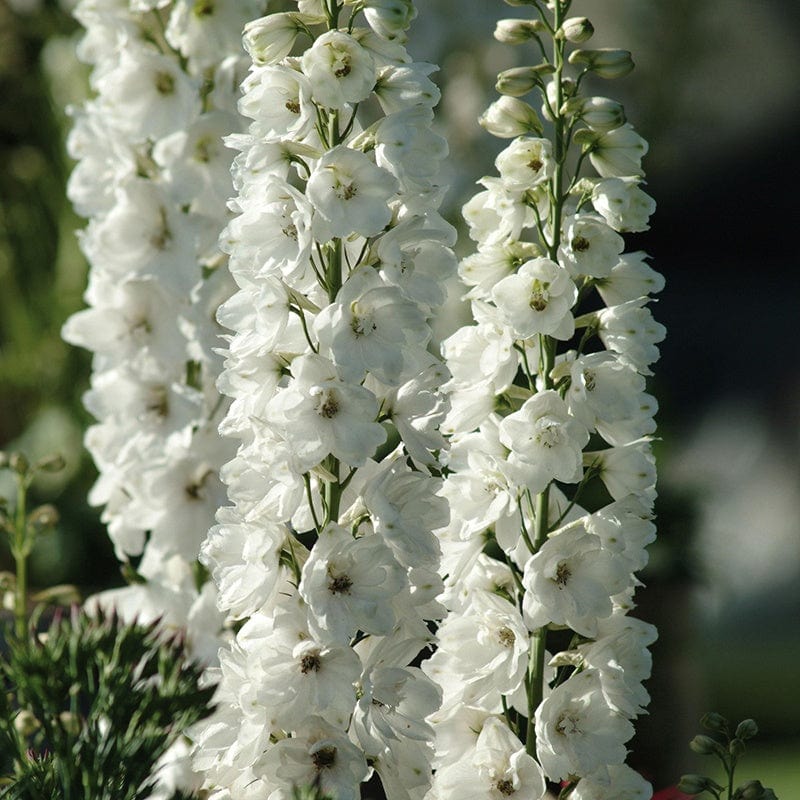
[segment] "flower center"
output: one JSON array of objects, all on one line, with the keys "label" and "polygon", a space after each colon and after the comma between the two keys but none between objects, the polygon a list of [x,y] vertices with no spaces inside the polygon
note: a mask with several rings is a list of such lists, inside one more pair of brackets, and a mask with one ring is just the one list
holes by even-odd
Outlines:
[{"label": "flower center", "polygon": [[322,417],[326,419],[331,419],[337,415],[339,411],[339,404],[335,392],[329,389],[322,392],[316,408],[317,413]]},{"label": "flower center", "polygon": [[513,784],[509,779],[503,779],[497,782],[496,787],[500,793],[506,796],[509,796],[515,793],[515,790]]},{"label": "flower center", "polygon": [[563,589],[567,584],[572,574],[568,564],[565,560],[558,563],[555,576],[555,582],[559,589]]},{"label": "flower center", "polygon": [[582,732],[579,726],[579,720],[571,715],[569,711],[564,711],[559,717],[555,726],[556,732],[564,736],[583,733]]},{"label": "flower center", "polygon": [[315,768],[319,771],[323,769],[332,767],[336,759],[336,748],[332,746],[326,746],[328,747],[323,747],[316,751],[311,755],[312,762]]},{"label": "flower center", "polygon": [[173,75],[165,71],[158,71],[155,76],[155,87],[159,94],[166,96],[174,93],[175,87],[175,80]]},{"label": "flower center", "polygon": [[535,426],[534,440],[540,445],[547,449],[551,449],[561,443],[564,438],[563,430],[560,421],[549,419],[545,417],[536,421]]},{"label": "flower center", "polygon": [[321,667],[321,660],[317,651],[312,653],[308,653],[302,656],[300,664],[302,674],[307,674],[312,671],[317,673]]},{"label": "flower center", "polygon": [[288,100],[285,104],[286,109],[295,114],[299,114],[301,110],[299,102],[295,100]]},{"label": "flower center", "polygon": [[543,166],[543,162],[539,159],[534,157],[528,162],[527,166],[535,173],[539,172]]},{"label": "flower center", "polygon": [[594,391],[596,384],[596,376],[594,372],[590,370],[584,370],[584,376],[585,386],[586,390],[590,392]]},{"label": "flower center", "polygon": [[506,648],[510,648],[513,647],[516,638],[514,632],[506,626],[503,626],[498,632],[498,639],[501,645]]},{"label": "flower center", "polygon": [[582,236],[578,235],[572,239],[571,244],[572,251],[581,253],[585,252],[589,250],[591,244],[589,240]]},{"label": "flower center", "polygon": [[332,576],[328,586],[329,591],[333,594],[349,594],[353,584],[351,579],[346,575],[339,575],[337,576]]},{"label": "flower center", "polygon": [[529,306],[534,310],[538,312],[544,311],[547,307],[549,299],[548,289],[550,284],[547,282],[542,282],[537,279],[533,281],[531,288],[531,293],[529,301]]}]

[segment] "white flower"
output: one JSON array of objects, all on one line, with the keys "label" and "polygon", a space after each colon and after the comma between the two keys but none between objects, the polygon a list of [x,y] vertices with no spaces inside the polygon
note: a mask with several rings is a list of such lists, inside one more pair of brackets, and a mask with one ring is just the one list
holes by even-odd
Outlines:
[{"label": "white flower", "polygon": [[606,776],[604,772],[599,775],[597,780],[591,774],[584,777],[580,780],[571,793],[572,800],[651,800],[653,792],[652,786],[639,774],[625,764],[609,766],[607,771],[610,782],[605,782]]},{"label": "white flower", "polygon": [[649,217],[654,213],[656,205],[654,199],[639,188],[641,182],[638,177],[621,177],[602,180],[596,183],[592,191],[592,203],[595,209],[614,230],[624,232],[640,232],[649,230]]},{"label": "white flower", "polygon": [[409,301],[397,287],[386,285],[375,270],[365,266],[354,271],[337,296],[337,302],[325,308],[315,319],[315,329],[322,345],[331,349],[333,359],[344,380],[360,382],[368,371],[387,386],[397,386],[411,378],[415,349],[424,346],[429,334],[424,315],[418,305]]},{"label": "white flower", "polygon": [[654,320],[649,309],[645,307],[650,298],[641,297],[599,311],[596,316],[599,324],[598,333],[606,348],[619,354],[622,361],[628,363],[644,375],[651,375],[650,364],[658,360],[660,354],[656,344],[664,339],[666,332],[664,326]]},{"label": "white flower", "polygon": [[541,132],[541,123],[536,113],[532,107],[523,101],[515,97],[504,95],[490,105],[479,119],[479,123],[491,134],[500,138],[512,138],[529,134]]},{"label": "white flower", "polygon": [[442,623],[438,632],[438,650],[421,666],[426,674],[442,686],[444,693],[443,705],[463,704],[493,708],[497,703],[500,694],[507,695],[516,691],[521,685],[527,669],[529,642],[528,631],[517,608],[503,598],[487,591],[475,590],[469,596],[468,604],[456,614],[450,614]]},{"label": "white flower", "polygon": [[312,47],[305,51],[301,59],[302,70],[311,83],[314,100],[322,106],[330,108],[341,108],[347,103],[357,103],[367,98],[371,93],[376,81],[374,60],[368,51],[353,37],[341,31],[333,30],[325,33],[316,39]]},{"label": "white flower", "polygon": [[371,159],[362,153],[340,145],[326,152],[312,171],[307,184],[307,197],[327,224],[328,237],[346,237],[354,233],[364,236],[373,236],[381,232],[392,219],[392,210],[389,204],[397,189],[396,180],[390,173],[373,163]]},{"label": "white flower", "polygon": [[642,174],[641,161],[648,150],[648,143],[636,133],[630,124],[626,124],[612,130],[604,132],[594,140],[589,153],[590,161],[599,174],[604,178],[628,176],[638,176]]},{"label": "white flower", "polygon": [[597,280],[596,286],[604,302],[607,306],[619,305],[628,301],[635,300],[650,294],[656,294],[664,288],[665,282],[664,277],[649,266],[645,261],[647,254],[641,251],[623,254],[608,276]]},{"label": "white flower", "polygon": [[274,13],[248,22],[244,28],[243,43],[246,50],[256,65],[273,64],[281,60],[291,52],[297,37],[302,30],[301,17],[293,13]]},{"label": "white flower", "polygon": [[435,65],[417,62],[412,63],[386,66],[380,70],[374,90],[376,96],[385,114],[394,113],[418,105],[432,107],[438,104],[440,97],[439,88],[427,77],[438,69]]},{"label": "white flower", "polygon": [[645,379],[631,366],[622,362],[606,351],[582,356],[573,361],[570,371],[571,381],[566,397],[570,412],[583,422],[590,431],[597,430],[604,439],[613,445],[621,445],[654,432],[656,427],[653,419],[657,406],[655,399],[645,393]]},{"label": "white flower", "polygon": [[656,476],[655,461],[648,438],[644,438],[620,446],[608,448],[604,450],[584,453],[584,462],[587,466],[593,464],[599,472],[600,477],[613,498],[619,500],[630,494],[642,495],[645,499],[653,499],[655,495],[655,484]]},{"label": "white flower", "polygon": [[546,390],[536,394],[524,403],[520,410],[504,418],[500,423],[499,434],[500,441],[512,451],[510,458],[527,487],[533,493],[539,493],[553,479],[574,483],[580,480],[582,473],[581,450],[588,441],[589,435],[585,426],[569,414],[566,405],[556,391]]},{"label": "white flower", "polygon": [[545,334],[561,340],[569,339],[574,331],[574,320],[570,311],[577,297],[577,290],[564,267],[546,258],[536,258],[523,264],[517,272],[501,280],[492,291],[492,297],[504,320],[512,329],[517,338],[527,339],[537,334]]},{"label": "white flower", "polygon": [[271,729],[297,730],[307,717],[316,714],[341,730],[346,728],[355,703],[355,684],[361,672],[361,661],[350,647],[319,641],[308,631],[303,607],[291,603],[278,608],[271,618],[257,613],[249,618],[237,636],[237,641],[248,654],[257,683],[253,696],[261,707]]},{"label": "white flower", "polygon": [[440,798],[462,798],[466,800],[504,800],[511,797],[520,800],[540,800],[547,795],[544,775],[540,766],[525,750],[524,746],[503,721],[495,717],[488,717],[478,736],[474,751],[466,753],[462,759],[440,770],[436,777],[435,788]]},{"label": "white flower", "polygon": [[358,630],[381,635],[389,634],[396,622],[391,600],[407,585],[405,573],[379,535],[370,535],[355,540],[342,528],[331,524],[322,533],[302,571],[300,594],[308,604],[313,615],[312,626],[317,627],[334,641],[345,641]]},{"label": "white flower", "polygon": [[116,127],[137,140],[156,139],[187,126],[192,119],[200,113],[201,103],[197,82],[184,72],[176,60],[143,47],[129,46],[121,50],[117,66],[97,78],[96,87]]},{"label": "white flower", "polygon": [[317,782],[322,792],[339,800],[357,800],[360,796],[360,783],[367,778],[368,768],[363,752],[349,741],[346,734],[318,717],[311,717],[306,719],[302,727],[293,738],[283,739],[269,749],[255,765],[255,772],[265,775],[268,788],[278,787],[268,795],[268,800],[292,800],[297,786],[310,786]]},{"label": "white flower", "polygon": [[613,553],[602,548],[600,540],[592,534],[587,533],[583,524],[579,522],[553,534],[525,564],[523,581],[526,591],[523,601],[526,623],[533,629],[549,624],[566,625],[582,635],[591,637],[595,635],[599,618],[608,617],[612,612],[611,596],[623,590],[630,580],[627,564],[619,562]]},{"label": "white flower", "polygon": [[613,710],[605,703],[598,673],[589,670],[574,675],[554,689],[536,711],[537,754],[546,774],[551,780],[558,781],[593,774],[594,780],[609,783],[608,766],[623,763],[626,756],[625,744],[633,735],[633,726],[624,716]]},{"label": "white flower", "polygon": [[404,33],[416,17],[417,11],[412,0],[365,0],[364,5],[364,13],[369,25],[379,36],[391,40],[404,38]]},{"label": "white flower", "polygon": [[533,188],[547,181],[552,177],[555,167],[552,151],[552,145],[549,140],[540,138],[521,137],[516,139],[496,157],[495,164],[501,178],[508,188],[513,191],[525,191]]},{"label": "white flower", "polygon": [[583,275],[602,278],[609,275],[624,247],[624,240],[597,214],[580,213],[566,219],[563,226],[562,245],[559,251],[559,256],[573,275]]},{"label": "white flower", "polygon": [[353,466],[361,466],[387,436],[377,421],[377,402],[373,394],[363,387],[346,383],[338,379],[337,371],[330,362],[320,356],[309,354],[294,359],[291,367],[293,378],[287,388],[278,391],[268,409],[269,418],[280,427],[281,433],[292,446],[301,470],[305,471],[316,465],[329,453]]}]

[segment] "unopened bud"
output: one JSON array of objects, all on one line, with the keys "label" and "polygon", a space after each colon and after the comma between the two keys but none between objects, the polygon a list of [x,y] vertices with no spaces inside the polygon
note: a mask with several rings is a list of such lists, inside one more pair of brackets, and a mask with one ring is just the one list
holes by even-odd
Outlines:
[{"label": "unopened bud", "polygon": [[744,742],[738,738],[733,738],[728,745],[728,750],[729,754],[735,758],[739,758],[740,756],[744,754],[746,748]]},{"label": "unopened bud", "polygon": [[563,38],[570,42],[577,43],[581,43],[590,39],[594,32],[594,28],[591,22],[585,17],[574,17],[566,19],[556,34],[556,38]]},{"label": "unopened bud", "polygon": [[757,780],[749,780],[740,786],[736,794],[737,800],[764,800],[764,794],[765,790],[762,784]]},{"label": "unopened bud", "polygon": [[67,711],[59,713],[59,721],[63,729],[68,733],[76,737],[81,731],[81,720],[77,715]]},{"label": "unopened bud", "polygon": [[14,452],[10,454],[8,462],[10,468],[19,475],[25,475],[29,470],[30,466],[27,458],[22,453]]},{"label": "unopened bud", "polygon": [[586,69],[595,73],[600,77],[610,79],[622,77],[632,71],[635,66],[629,50],[610,49],[584,50],[576,50],[571,53],[568,60],[572,65],[585,65]]},{"label": "unopened bud", "polygon": [[498,21],[494,33],[494,38],[503,43],[516,45],[525,43],[536,37],[538,33],[542,31],[543,25],[540,20],[504,19]]},{"label": "unopened bud", "polygon": [[586,98],[573,98],[579,107],[576,111],[578,117],[587,125],[595,131],[606,132],[620,127],[625,124],[626,118],[623,106],[617,101],[602,97],[590,97]]},{"label": "unopened bud", "polygon": [[42,533],[53,529],[57,524],[59,520],[59,515],[57,510],[53,505],[45,504],[37,508],[30,514],[29,523],[37,533]]},{"label": "unopened bud", "polygon": [[689,743],[689,747],[693,752],[704,755],[713,754],[719,751],[722,747],[719,742],[708,736],[702,735],[696,735]]},{"label": "unopened bud", "polygon": [[736,729],[735,736],[740,739],[745,741],[756,736],[758,732],[758,728],[756,722],[752,719],[746,719],[739,723]]},{"label": "unopened bud", "polygon": [[693,795],[702,793],[714,783],[708,778],[703,776],[692,774],[687,775],[683,775],[680,779],[677,786],[678,790],[684,793]]},{"label": "unopened bud", "polygon": [[297,37],[303,29],[303,15],[288,12],[268,15],[248,22],[245,26],[243,36],[243,44],[248,53],[257,65],[271,64],[281,60],[291,52]]},{"label": "unopened bud", "polygon": [[532,67],[521,67],[508,69],[500,73],[495,88],[502,94],[518,97],[528,93],[536,86],[542,84],[542,76],[553,73],[555,68],[549,64],[544,64]]},{"label": "unopened bud", "polygon": [[701,725],[708,730],[726,733],[728,730],[729,724],[727,719],[721,715],[715,712],[708,712],[700,720]]},{"label": "unopened bud", "polygon": [[53,473],[63,470],[66,465],[66,462],[63,456],[59,453],[55,453],[44,457],[38,461],[34,466],[36,470]]},{"label": "unopened bud", "polygon": [[479,119],[479,123],[491,134],[500,138],[512,138],[533,133],[539,136],[543,130],[542,124],[535,110],[525,102],[514,97],[506,95],[491,104]]}]

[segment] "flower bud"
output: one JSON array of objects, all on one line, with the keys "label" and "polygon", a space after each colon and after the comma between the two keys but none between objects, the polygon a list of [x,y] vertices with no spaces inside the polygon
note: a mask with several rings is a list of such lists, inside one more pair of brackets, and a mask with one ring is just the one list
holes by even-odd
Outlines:
[{"label": "flower bud", "polygon": [[576,112],[578,117],[593,130],[603,132],[613,130],[625,124],[626,118],[623,106],[617,101],[602,97],[589,97],[587,98],[574,98],[580,104]]},{"label": "flower bud", "polygon": [[736,794],[737,800],[766,800],[765,795],[765,789],[759,780],[749,780],[740,786]]},{"label": "flower bud", "polygon": [[715,712],[707,712],[701,719],[701,725],[706,729],[723,733],[728,731],[729,724],[727,719],[721,715]]},{"label": "flower bud", "polygon": [[744,742],[738,738],[733,738],[728,745],[728,750],[729,754],[735,758],[739,758],[746,750]]},{"label": "flower bud", "polygon": [[16,452],[12,452],[9,457],[8,464],[11,469],[19,475],[25,475],[28,471],[30,467],[28,460],[22,453]]},{"label": "flower bud", "polygon": [[509,44],[522,44],[536,37],[538,33],[542,31],[544,27],[540,20],[504,19],[498,21],[494,33],[495,39],[501,42]]},{"label": "flower bud", "polygon": [[528,93],[536,86],[542,84],[542,76],[554,72],[554,67],[548,63],[532,67],[521,67],[508,69],[500,73],[495,87],[500,93],[517,97]]},{"label": "flower bud", "polygon": [[55,453],[44,457],[38,461],[34,466],[35,469],[40,471],[54,473],[63,470],[66,465],[66,462],[63,456],[59,453]]},{"label": "flower bud", "polygon": [[584,50],[576,50],[571,53],[568,60],[572,65],[585,65],[586,69],[595,73],[600,77],[610,79],[621,77],[632,71],[635,67],[629,50],[610,49]]},{"label": "flower bud", "polygon": [[479,123],[490,133],[499,138],[512,138],[533,133],[539,136],[543,130],[542,124],[535,110],[525,102],[511,96],[503,96],[490,105],[479,119]]},{"label": "flower bud", "polygon": [[751,719],[745,719],[737,726],[735,734],[736,737],[742,740],[747,740],[756,736],[758,732],[758,728],[756,722]]},{"label": "flower bud", "polygon": [[276,63],[289,54],[293,47],[296,39],[302,28],[301,24],[302,18],[296,13],[278,13],[269,15],[248,22],[245,26],[243,36],[243,44],[248,53],[256,64],[261,65]]},{"label": "flower bud", "polygon": [[689,743],[689,747],[694,752],[703,755],[713,754],[720,751],[722,746],[715,740],[709,736],[701,735],[696,735]]},{"label": "flower bud", "polygon": [[570,42],[577,43],[581,43],[590,39],[594,32],[594,28],[591,22],[585,17],[574,17],[566,19],[556,34],[556,38],[563,38]]},{"label": "flower bud", "polygon": [[703,776],[692,774],[687,775],[683,775],[680,779],[677,786],[678,790],[687,794],[695,795],[701,793],[711,786],[714,782],[708,778]]},{"label": "flower bud", "polygon": [[59,515],[54,505],[46,504],[35,509],[31,514],[29,518],[29,523],[37,533],[43,533],[53,529],[57,524],[59,520]]},{"label": "flower bud", "polygon": [[21,737],[25,738],[29,737],[38,730],[41,726],[38,720],[30,710],[26,709],[22,709],[16,716],[13,721],[14,727],[17,732]]}]

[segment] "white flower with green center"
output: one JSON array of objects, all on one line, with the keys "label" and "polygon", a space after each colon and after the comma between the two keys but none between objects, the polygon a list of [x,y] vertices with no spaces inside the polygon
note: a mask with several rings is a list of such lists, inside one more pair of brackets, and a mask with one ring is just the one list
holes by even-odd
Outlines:
[{"label": "white flower with green center", "polygon": [[564,402],[555,390],[547,390],[538,393],[526,401],[520,409],[502,420],[499,429],[499,440],[512,451],[508,460],[514,467],[519,481],[533,493],[541,492],[552,479],[573,483],[578,482],[582,475],[582,449],[589,440],[588,431],[582,423],[570,415]]},{"label": "white flower with green center", "polygon": [[562,245],[559,251],[559,258],[573,275],[582,275],[601,278],[610,274],[624,248],[624,240],[605,221],[599,214],[580,213],[566,219],[563,226]]},{"label": "white flower with green center", "polygon": [[532,630],[549,624],[564,625],[585,636],[592,637],[596,634],[598,619],[610,616],[613,611],[611,597],[624,589],[630,580],[627,562],[618,560],[613,552],[603,549],[599,538],[587,532],[582,522],[575,522],[561,531],[551,535],[538,551],[526,562],[522,581],[526,591],[523,602],[525,620]]},{"label": "white flower with green center", "polygon": [[555,167],[552,150],[552,143],[547,139],[528,137],[519,137],[498,155],[495,161],[495,165],[502,179],[508,188],[513,191],[526,191],[542,185],[550,179],[553,175]]},{"label": "white flower with green center", "polygon": [[371,93],[376,81],[375,63],[371,55],[355,38],[341,31],[333,30],[325,33],[316,39],[312,47],[305,51],[301,59],[302,70],[311,83],[313,99],[321,106],[333,109],[340,109],[348,103],[357,103],[367,98]]},{"label": "white flower with green center", "polygon": [[354,233],[367,237],[377,235],[389,224],[393,213],[389,204],[398,189],[396,180],[389,172],[379,167],[364,153],[340,145],[326,152],[315,166],[308,180],[306,194],[320,217],[315,228],[321,241],[326,241],[333,237],[348,237]]},{"label": "white flower with green center", "polygon": [[339,642],[348,641],[358,630],[382,636],[391,633],[397,619],[391,600],[408,585],[405,573],[379,535],[374,534],[355,539],[344,529],[336,525],[329,525],[322,533],[303,569],[299,592],[310,608],[310,625],[327,639]]},{"label": "white flower with green center", "polygon": [[537,334],[545,334],[560,340],[569,339],[574,332],[574,319],[570,311],[577,297],[577,290],[567,271],[558,264],[546,258],[536,258],[523,264],[516,273],[501,280],[492,291],[492,297],[505,323],[509,325],[517,338],[526,339]]}]

